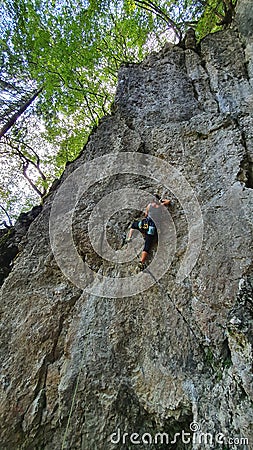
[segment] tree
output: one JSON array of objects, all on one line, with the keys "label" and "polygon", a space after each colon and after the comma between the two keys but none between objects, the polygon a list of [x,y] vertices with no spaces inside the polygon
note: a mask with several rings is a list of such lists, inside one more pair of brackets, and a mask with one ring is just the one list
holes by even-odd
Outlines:
[{"label": "tree", "polygon": [[[2,128],[0,134],[5,156],[22,160],[20,168],[29,183],[40,197],[44,195],[46,189],[40,186],[49,182],[43,178],[46,167],[40,172],[44,160],[33,143],[33,137],[27,121],[37,121],[43,129],[40,136],[49,143],[51,149],[57,149],[57,155],[54,151],[54,171],[60,173],[66,161],[74,159],[80,152],[87,140],[92,128],[98,124],[100,118],[109,112],[115,90],[118,69],[123,62],[139,62],[150,49],[151,36],[153,45],[162,46],[168,36],[179,44],[187,27],[194,26],[198,36],[202,37],[205,33],[217,28],[217,17],[222,21],[228,21],[228,15],[232,16],[234,5],[233,0],[179,0],[173,1],[151,0],[2,0],[0,25],[1,37],[0,43],[1,53],[0,86],[2,93],[2,102],[0,102],[0,124]],[[38,178],[28,175],[29,167],[33,166]],[[47,163],[52,164],[52,158],[47,154]]]},{"label": "tree", "polygon": [[21,105],[19,108],[10,118],[4,125],[0,130],[0,139],[6,134],[17,121],[18,119],[27,109],[38,96],[42,90],[42,88],[41,88],[35,92],[31,97],[22,104]]},{"label": "tree", "polygon": [[12,221],[8,212],[4,206],[0,204],[0,208],[8,220],[8,225],[4,219],[0,224],[0,225],[4,225],[7,228],[9,228],[13,226],[13,225]]}]

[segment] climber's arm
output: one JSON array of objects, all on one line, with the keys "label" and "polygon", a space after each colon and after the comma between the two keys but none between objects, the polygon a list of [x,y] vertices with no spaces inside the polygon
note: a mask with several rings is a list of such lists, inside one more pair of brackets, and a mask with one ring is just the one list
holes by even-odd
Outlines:
[{"label": "climber's arm", "polygon": [[167,199],[162,199],[161,202],[162,205],[167,206],[171,203],[171,200]]},{"label": "climber's arm", "polygon": [[146,208],[144,212],[144,216],[147,217],[149,213],[150,205],[150,203]]}]

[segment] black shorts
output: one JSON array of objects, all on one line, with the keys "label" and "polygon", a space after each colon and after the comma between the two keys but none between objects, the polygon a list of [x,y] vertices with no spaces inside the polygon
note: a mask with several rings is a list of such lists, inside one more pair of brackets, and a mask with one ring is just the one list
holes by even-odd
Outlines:
[{"label": "black shorts", "polygon": [[149,253],[150,250],[152,246],[156,243],[157,243],[157,234],[151,235],[146,234],[145,237],[145,242],[143,250],[144,251],[148,253]]},{"label": "black shorts", "polygon": [[150,250],[152,246],[156,243],[157,243],[157,234],[156,230],[154,235],[149,235],[139,228],[139,225],[140,221],[134,221],[131,226],[132,229],[136,229],[140,231],[143,235],[145,240],[143,251],[149,253]]}]

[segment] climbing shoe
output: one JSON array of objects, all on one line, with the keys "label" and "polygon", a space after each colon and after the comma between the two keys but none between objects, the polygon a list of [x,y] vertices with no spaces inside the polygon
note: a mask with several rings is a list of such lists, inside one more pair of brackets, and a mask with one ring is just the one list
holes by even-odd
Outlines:
[{"label": "climbing shoe", "polygon": [[140,271],[143,271],[145,268],[146,267],[144,263],[140,262],[139,261],[138,267]]}]

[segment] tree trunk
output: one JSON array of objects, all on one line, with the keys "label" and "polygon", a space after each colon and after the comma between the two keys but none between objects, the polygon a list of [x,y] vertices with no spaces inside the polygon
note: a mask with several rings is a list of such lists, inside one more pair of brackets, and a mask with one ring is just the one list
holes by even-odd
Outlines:
[{"label": "tree trunk", "polygon": [[20,107],[20,108],[9,120],[2,128],[0,131],[0,138],[3,137],[16,122],[17,120],[27,109],[37,97],[39,95],[43,88],[40,88],[39,90],[35,92],[33,96],[24,104]]}]

